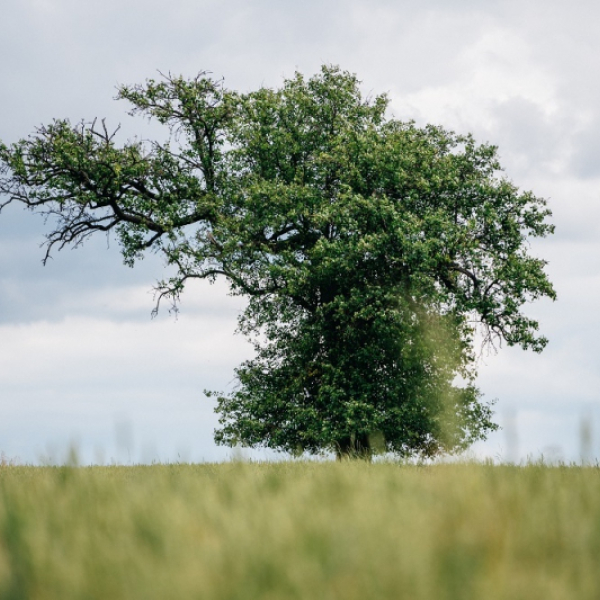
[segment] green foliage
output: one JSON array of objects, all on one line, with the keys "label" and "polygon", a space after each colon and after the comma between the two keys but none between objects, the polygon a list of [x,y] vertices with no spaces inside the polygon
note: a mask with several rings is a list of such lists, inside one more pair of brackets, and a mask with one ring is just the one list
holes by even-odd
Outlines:
[{"label": "green foliage", "polygon": [[328,308],[333,314],[321,310],[313,317],[282,324],[283,310],[276,312],[280,320],[273,319],[266,324],[267,343],[257,344],[257,357],[236,370],[241,386],[228,397],[220,397],[218,408],[223,426],[216,440],[249,445],[263,444],[293,452],[318,452],[327,440],[335,440],[337,454],[356,454],[368,456],[374,451],[392,451],[403,456],[417,452],[429,456],[440,452],[462,450],[492,427],[489,408],[478,401],[478,393],[472,384],[460,389],[451,385],[456,374],[467,360],[464,343],[456,333],[456,327],[448,328],[449,317],[407,309],[398,294],[384,298],[378,307],[371,288],[367,297],[352,299],[342,307],[340,299]]},{"label": "green foliage", "polygon": [[498,600],[557,598],[564,600],[596,600],[600,594],[597,562],[600,554],[600,472],[597,468],[515,467],[471,464],[419,466],[347,462],[339,463],[220,464],[74,468],[0,467],[0,600],[152,599],[261,600],[265,598],[327,599]]},{"label": "green foliage", "polygon": [[96,231],[117,231],[126,262],[131,264],[147,250],[160,251],[176,270],[175,277],[159,284],[160,296],[176,302],[188,279],[226,276],[234,293],[248,296],[249,304],[239,323],[241,330],[255,339],[256,357],[236,370],[240,386],[229,396],[217,399],[222,427],[216,433],[217,442],[267,446],[286,451],[370,456],[375,449],[406,455],[460,450],[493,429],[490,406],[481,402],[474,384],[473,335],[478,326],[489,343],[497,339],[541,352],[547,340],[537,335],[538,324],[520,310],[527,301],[556,295],[543,270],[545,262],[527,254],[527,239],[552,233],[545,201],[519,189],[500,175],[496,148],[433,126],[421,127],[389,118],[387,97],[363,98],[356,77],[335,67],[326,67],[309,80],[298,74],[277,90],[264,88],[242,95],[203,74],[192,80],[172,77],[120,89],[120,97],[133,104],[133,113],[156,119],[172,131],[168,144],[130,142],[118,148],[105,127],[57,121],[11,147],[0,146],[0,190],[13,199],[58,217],[58,225],[49,236],[48,253],[54,245],[77,244]]}]

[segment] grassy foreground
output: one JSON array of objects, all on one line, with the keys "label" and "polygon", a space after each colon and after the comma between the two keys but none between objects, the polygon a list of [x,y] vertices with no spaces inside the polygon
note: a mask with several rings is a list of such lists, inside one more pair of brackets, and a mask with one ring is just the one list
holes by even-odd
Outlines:
[{"label": "grassy foreground", "polygon": [[520,467],[473,465],[402,466],[390,464],[332,464],[298,463],[258,464],[230,463],[215,465],[163,465],[128,467],[0,467],[0,599],[9,599],[239,599],[457,599],[596,599],[600,597],[600,470],[593,468]]}]

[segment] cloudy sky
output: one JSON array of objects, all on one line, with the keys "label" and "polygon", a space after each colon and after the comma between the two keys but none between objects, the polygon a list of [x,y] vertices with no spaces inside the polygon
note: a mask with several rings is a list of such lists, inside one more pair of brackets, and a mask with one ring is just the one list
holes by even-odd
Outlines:
[{"label": "cloudy sky", "polygon": [[[276,87],[296,70],[311,75],[327,62],[357,73],[367,93],[389,92],[394,117],[438,124],[498,145],[507,176],[517,185],[549,200],[557,233],[552,238],[532,243],[532,252],[550,261],[548,272],[558,291],[558,301],[532,304],[527,311],[538,318],[551,343],[541,356],[508,347],[481,358],[479,384],[487,399],[497,398],[497,420],[505,429],[472,449],[478,455],[502,460],[544,456],[551,459],[580,460],[582,427],[592,432],[590,456],[600,457],[600,319],[598,309],[600,282],[600,4],[589,1],[361,0],[169,0],[3,0],[0,45],[0,140],[14,142],[55,117],[83,118],[104,117],[130,135],[152,135],[152,127],[126,115],[126,104],[113,101],[117,84],[141,82],[161,71],[192,76],[202,69],[224,77],[229,88],[251,90],[263,85]],[[24,462],[61,460],[70,444],[76,444],[85,462],[226,459],[232,451],[214,446],[211,435],[217,419],[202,389],[226,389],[232,382],[233,368],[252,351],[234,331],[241,300],[227,297],[224,285],[195,285],[186,292],[178,320],[164,312],[151,321],[152,284],[164,274],[160,259],[149,258],[131,270],[123,265],[116,244],[99,237],[80,249],[58,252],[45,268],[41,265],[44,222],[18,206],[11,206],[0,215],[0,452]]]}]

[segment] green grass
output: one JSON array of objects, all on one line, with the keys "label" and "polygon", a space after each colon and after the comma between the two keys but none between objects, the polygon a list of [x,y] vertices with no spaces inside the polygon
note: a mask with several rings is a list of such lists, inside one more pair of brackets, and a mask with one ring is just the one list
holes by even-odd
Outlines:
[{"label": "green grass", "polygon": [[0,466],[0,600],[9,599],[232,599],[432,599],[583,600],[600,598],[600,470],[595,468],[533,466],[521,467],[466,464],[418,467],[388,464],[274,463],[270,464],[168,465],[87,468]]}]

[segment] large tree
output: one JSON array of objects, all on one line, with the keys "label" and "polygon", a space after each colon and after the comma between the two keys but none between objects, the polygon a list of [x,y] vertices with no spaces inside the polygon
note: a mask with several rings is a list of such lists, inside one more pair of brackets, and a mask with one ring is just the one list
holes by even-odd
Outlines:
[{"label": "large tree", "polygon": [[204,72],[192,80],[171,76],[118,90],[120,98],[130,101],[133,113],[154,119],[170,129],[165,143],[134,140],[120,145],[102,122],[73,124],[58,119],[12,146],[0,145],[0,189],[7,203],[16,201],[51,217],[46,259],[53,248],[79,244],[96,232],[116,232],[126,262],[131,265],[146,251],[161,252],[176,275],[158,284],[159,296],[176,302],[188,279],[228,278],[232,293],[248,296],[248,307],[240,319],[240,329],[254,339],[256,355],[237,369],[238,386],[229,396],[217,396],[221,427],[215,434],[218,443],[269,447],[287,451],[369,456],[376,449],[407,455],[459,450],[494,429],[490,409],[474,386],[474,334],[481,329],[488,344],[497,339],[541,352],[547,340],[537,335],[538,323],[522,314],[525,302],[555,293],[544,272],[544,261],[528,255],[528,239],[552,233],[546,201],[516,187],[501,175],[495,147],[433,126],[421,127],[391,118],[386,96],[363,97],[355,75],[327,66],[309,80],[298,74],[279,89],[264,88],[244,94],[229,90]]}]

